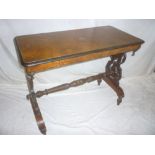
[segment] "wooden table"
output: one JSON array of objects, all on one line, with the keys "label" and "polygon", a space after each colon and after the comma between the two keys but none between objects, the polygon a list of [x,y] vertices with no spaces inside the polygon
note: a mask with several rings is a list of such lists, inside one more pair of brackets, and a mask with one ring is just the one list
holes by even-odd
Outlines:
[{"label": "wooden table", "polygon": [[[144,41],[138,38],[124,32],[113,27],[109,26],[103,26],[101,27],[97,27],[57,32],[19,36],[15,37],[14,41],[18,57],[22,66],[24,67],[27,81],[28,85],[29,93],[27,96],[31,103],[32,107],[37,123],[38,127],[42,134],[46,134],[46,127],[41,113],[36,98],[45,95],[70,88],[70,87],[74,87],[97,80],[99,86],[103,79],[116,93],[118,97],[117,102],[118,106],[121,103],[124,93],[122,89],[119,85],[119,82],[122,76],[122,72],[121,65],[126,59],[126,53],[132,51],[133,55],[141,46]],[[72,82],[57,86],[56,87],[35,92],[33,85],[33,79],[35,73],[47,70],[83,62],[100,58],[104,57],[111,57],[107,64],[105,68],[105,73],[100,73],[100,74],[77,80]]]}]

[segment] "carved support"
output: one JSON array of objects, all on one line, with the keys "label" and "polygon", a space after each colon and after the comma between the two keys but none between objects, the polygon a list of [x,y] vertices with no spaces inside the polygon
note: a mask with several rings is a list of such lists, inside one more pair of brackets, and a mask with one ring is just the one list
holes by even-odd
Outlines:
[{"label": "carved support", "polygon": [[[89,83],[96,80],[97,80],[99,84],[104,77],[105,75],[105,73],[102,73],[94,76],[92,76],[85,78],[73,81],[70,83],[63,84],[49,89],[46,89],[42,91],[37,91],[35,94],[36,97],[40,97],[44,95],[48,95],[48,94],[64,90],[69,89],[69,88],[78,86],[82,85],[86,83]],[[27,96],[28,100],[30,97],[29,93]]]},{"label": "carved support", "polygon": [[[36,97],[42,97],[43,95],[47,95],[51,93],[53,93],[64,90],[69,89],[69,88],[79,86],[84,84],[87,83],[97,80],[99,86],[101,83],[103,79],[116,93],[118,97],[117,101],[117,105],[119,105],[122,101],[123,96],[124,98],[124,93],[122,89],[119,85],[119,80],[121,79],[122,75],[122,70],[120,66],[126,59],[126,54],[123,53],[123,54],[114,55],[110,57],[111,59],[107,64],[105,73],[101,73],[97,75],[92,76],[73,81],[70,83],[63,84],[49,89],[41,90],[43,91],[38,91],[35,93],[34,94],[33,87],[30,90],[30,94],[27,95],[27,99],[31,99],[35,104]],[[31,80],[28,80],[31,86],[32,81],[32,78],[31,76]]]},{"label": "carved support", "polygon": [[118,97],[117,101],[117,105],[119,105],[122,101],[123,96],[124,98],[124,93],[122,89],[119,85],[119,80],[121,79],[122,75],[122,70],[120,66],[121,64],[125,62],[126,58],[126,54],[123,53],[123,54],[114,55],[109,58],[111,58],[110,62],[109,60],[106,66],[106,77],[102,79],[116,92],[116,93]]},{"label": "carved support", "polygon": [[45,124],[43,120],[43,118],[38,105],[35,94],[33,86],[33,74],[26,74],[26,76],[29,92],[29,97],[30,101],[35,117],[35,118],[37,122],[38,127],[40,131],[42,134],[46,134],[46,128]]}]

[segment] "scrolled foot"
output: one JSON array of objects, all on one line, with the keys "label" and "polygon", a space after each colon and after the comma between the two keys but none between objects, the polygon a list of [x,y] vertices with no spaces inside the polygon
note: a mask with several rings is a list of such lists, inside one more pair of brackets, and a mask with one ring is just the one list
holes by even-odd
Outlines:
[{"label": "scrolled foot", "polygon": [[31,97],[30,99],[32,107],[36,120],[37,124],[39,129],[42,134],[46,135],[46,130],[47,132],[46,128],[45,123],[44,123],[42,115],[40,111],[39,107],[35,98],[32,99]]},{"label": "scrolled foot", "polygon": [[121,87],[119,85],[117,88],[117,93],[118,97],[117,101],[117,105],[120,105],[121,101],[122,103],[122,98],[125,96],[123,91]]},{"label": "scrolled foot", "polygon": [[40,131],[43,135],[46,135],[47,130],[46,129],[45,123],[42,121],[44,120],[40,121],[37,122],[38,126],[38,127]]},{"label": "scrolled foot", "polygon": [[118,97],[117,101],[117,105],[121,105],[120,104],[122,101],[122,97]]},{"label": "scrolled foot", "polygon": [[46,135],[46,129],[44,129],[42,130],[39,131],[44,135]]}]

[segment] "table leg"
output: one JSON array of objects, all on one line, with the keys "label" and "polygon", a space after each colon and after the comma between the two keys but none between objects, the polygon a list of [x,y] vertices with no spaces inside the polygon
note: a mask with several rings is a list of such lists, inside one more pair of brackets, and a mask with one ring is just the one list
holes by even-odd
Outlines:
[{"label": "table leg", "polygon": [[42,134],[46,134],[46,128],[45,124],[43,120],[43,118],[38,105],[35,94],[33,86],[33,74],[26,74],[26,76],[29,92],[29,97],[30,101],[35,117],[35,118],[37,122],[38,127],[40,131]]},{"label": "table leg", "polygon": [[116,93],[118,97],[117,101],[117,105],[119,105],[122,101],[123,96],[124,98],[124,93],[122,89],[119,85],[119,80],[121,79],[122,75],[122,70],[120,65],[125,62],[126,58],[126,54],[123,53],[121,54],[114,55],[109,58],[111,58],[110,62],[109,60],[106,66],[106,75],[103,79]]}]

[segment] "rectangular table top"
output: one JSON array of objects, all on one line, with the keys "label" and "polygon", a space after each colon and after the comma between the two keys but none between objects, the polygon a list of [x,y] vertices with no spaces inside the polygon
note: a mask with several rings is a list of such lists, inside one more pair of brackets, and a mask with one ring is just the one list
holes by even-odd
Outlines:
[{"label": "rectangular table top", "polygon": [[[84,59],[84,61],[95,59],[101,57],[105,57],[114,54],[109,51],[118,51],[119,48],[124,48],[120,52],[127,52],[135,49],[130,48],[137,45],[141,45],[144,41],[138,38],[111,26],[100,26],[102,27],[97,27],[81,29],[72,30],[46,33],[19,36],[15,37],[15,43],[21,64],[25,67],[33,66],[41,64],[51,63],[54,62],[59,62],[59,65],[57,64],[58,67],[63,65],[60,65],[60,61],[70,59],[78,57],[83,57],[88,55],[89,58],[92,53],[91,58]],[[75,61],[79,62],[82,60],[76,60]],[[50,68],[49,66],[48,64],[48,68]],[[76,62],[71,62],[74,63]]]}]

